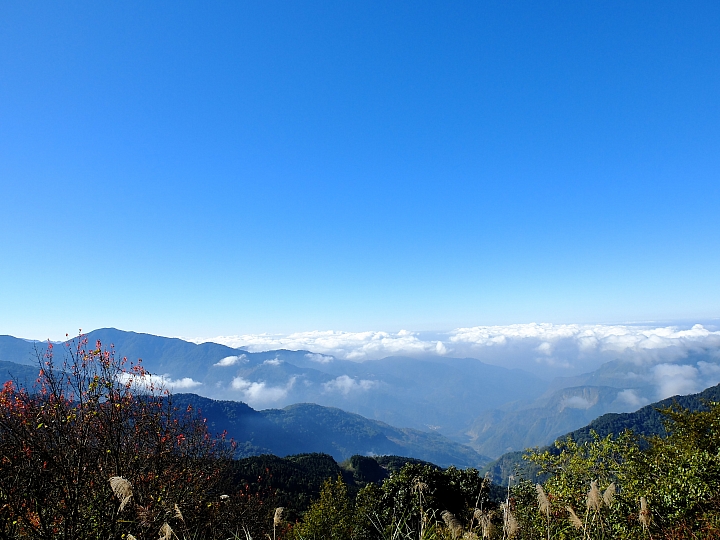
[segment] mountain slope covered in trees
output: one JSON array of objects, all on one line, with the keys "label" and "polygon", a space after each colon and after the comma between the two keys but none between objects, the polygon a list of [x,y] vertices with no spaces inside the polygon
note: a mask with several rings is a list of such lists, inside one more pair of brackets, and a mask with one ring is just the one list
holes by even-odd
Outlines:
[{"label": "mountain slope covered in trees", "polygon": [[[571,439],[580,444],[594,440],[592,432],[603,438],[609,435],[617,436],[626,430],[631,430],[634,434],[647,437],[654,436],[665,437],[667,417],[659,411],[675,405],[691,411],[707,410],[707,402],[720,402],[720,383],[695,394],[674,396],[651,404],[631,413],[609,413],[600,416],[585,426],[565,434],[557,439]],[[483,470],[491,473],[494,482],[506,484],[508,477],[518,470],[523,471],[525,476],[533,478],[538,470],[523,459],[524,451],[519,450],[505,453],[497,459],[485,466]],[[540,450],[554,451],[554,447],[546,446]]]}]

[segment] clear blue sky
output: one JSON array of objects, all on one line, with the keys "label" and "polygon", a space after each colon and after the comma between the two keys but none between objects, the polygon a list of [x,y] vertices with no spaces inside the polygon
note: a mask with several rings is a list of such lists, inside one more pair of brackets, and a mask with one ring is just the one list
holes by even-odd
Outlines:
[{"label": "clear blue sky", "polygon": [[2,2],[0,14],[0,332],[39,339],[102,326],[189,336],[324,329],[443,330],[461,326],[531,322],[610,322],[720,317],[720,4],[716,2],[487,2],[263,2]]}]

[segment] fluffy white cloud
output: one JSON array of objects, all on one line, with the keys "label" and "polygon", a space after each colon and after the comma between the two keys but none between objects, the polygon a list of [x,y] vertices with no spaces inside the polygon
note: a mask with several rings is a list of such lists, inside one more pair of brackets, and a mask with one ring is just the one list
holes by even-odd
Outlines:
[{"label": "fluffy white cloud", "polygon": [[637,409],[649,403],[649,400],[639,395],[637,391],[633,389],[627,389],[618,393],[617,400],[621,403],[628,406],[632,409]]},{"label": "fluffy white cloud", "polygon": [[247,358],[245,354],[234,356],[228,356],[222,359],[218,362],[214,364],[214,366],[225,367],[234,365],[240,362],[246,362]]},{"label": "fluffy white cloud", "polygon": [[138,376],[130,373],[122,373],[117,379],[124,384],[130,382],[136,388],[142,391],[157,390],[168,390],[173,391],[194,389],[203,384],[191,378],[187,377],[179,379],[173,379],[168,375],[153,375],[147,374],[142,376]]},{"label": "fluffy white cloud", "polygon": [[280,365],[281,361],[277,358],[273,359],[266,360],[262,363],[265,365],[271,365],[276,366]]},{"label": "fluffy white cloud", "polygon": [[317,353],[306,353],[305,357],[314,362],[325,364],[332,362],[335,359],[331,356],[325,355]]},{"label": "fluffy white cloud", "polygon": [[285,398],[297,379],[293,376],[285,386],[268,386],[265,381],[255,382],[250,381],[238,376],[232,380],[231,387],[241,393],[245,402],[252,406],[271,404],[275,403]]},{"label": "fluffy white cloud", "polygon": [[596,402],[582,396],[577,395],[566,398],[562,401],[561,405],[561,409],[567,408],[580,409],[586,410],[593,406]]},{"label": "fluffy white cloud", "polygon": [[702,388],[699,388],[699,372],[696,367],[689,365],[665,364],[659,364],[653,367],[653,372],[658,390],[657,398],[661,399],[672,396],[698,392]]},{"label": "fluffy white cloud", "polygon": [[360,380],[354,379],[345,374],[323,384],[324,390],[328,392],[339,392],[346,395],[351,392],[360,391],[366,391],[377,386],[379,382],[364,379]]}]

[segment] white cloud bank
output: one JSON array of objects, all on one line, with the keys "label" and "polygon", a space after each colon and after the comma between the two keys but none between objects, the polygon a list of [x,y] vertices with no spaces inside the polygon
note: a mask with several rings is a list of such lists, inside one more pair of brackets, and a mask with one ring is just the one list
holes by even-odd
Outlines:
[{"label": "white cloud bank", "polygon": [[561,369],[569,369],[596,366],[609,359],[621,358],[636,362],[653,364],[674,360],[693,352],[720,350],[720,331],[712,331],[699,324],[685,329],[675,326],[595,325],[531,323],[501,326],[481,326],[460,328],[430,337],[426,334],[404,330],[397,332],[368,331],[364,332],[324,331],[299,332],[287,335],[271,334],[250,334],[190,340],[197,343],[210,341],[255,352],[283,349],[311,351],[307,358],[324,364],[335,358],[359,361],[377,359],[394,355],[421,356],[439,355],[475,357],[491,363],[521,367],[530,363]]},{"label": "white cloud bank", "polygon": [[332,362],[332,357],[358,361],[381,358],[393,355],[413,355],[446,354],[448,351],[441,340],[422,340],[418,333],[402,330],[395,333],[378,331],[356,332],[330,331],[315,331],[294,333],[289,335],[271,334],[250,334],[230,336],[220,336],[208,339],[189,339],[189,341],[200,343],[209,341],[237,348],[242,348],[251,352],[261,352],[279,349],[300,350],[307,350],[314,354],[307,354],[308,359],[321,363]]},{"label": "white cloud bank", "polygon": [[[627,390],[618,395],[618,401],[633,409],[652,401],[674,395],[696,392],[720,382],[720,331],[714,331],[702,325],[686,326],[595,325],[531,323],[501,326],[480,326],[459,328],[443,333],[369,331],[365,332],[323,331],[300,332],[286,335],[264,334],[250,334],[191,340],[196,342],[211,341],[254,352],[284,349],[309,351],[306,358],[319,364],[328,364],[335,359],[365,361],[396,355],[419,357],[443,356],[476,358],[486,363],[527,370],[547,379],[559,376],[570,376],[593,371],[606,362],[617,360],[633,364],[621,375],[627,382],[626,388],[646,387],[644,391]],[[248,402],[263,400],[267,403],[288,393],[283,387],[268,387],[258,383],[241,383]],[[373,381],[360,381],[344,375],[324,384],[324,392],[348,393],[366,390]],[[229,365],[230,360],[224,359],[217,364]],[[584,406],[579,402],[568,405]]]}]

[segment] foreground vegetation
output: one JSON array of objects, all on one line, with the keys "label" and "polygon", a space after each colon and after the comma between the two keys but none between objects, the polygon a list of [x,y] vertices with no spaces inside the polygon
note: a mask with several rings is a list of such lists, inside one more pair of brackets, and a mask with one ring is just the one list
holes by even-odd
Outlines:
[{"label": "foreground vegetation", "polygon": [[692,412],[676,407],[664,410],[667,437],[640,438],[627,431],[617,436],[594,436],[580,443],[568,438],[559,441],[553,450],[531,451],[524,456],[541,474],[542,484],[517,476],[506,489],[495,485],[474,469],[439,468],[426,462],[391,457],[375,458],[357,456],[339,465],[329,456],[316,454],[289,457],[261,456],[237,460],[235,446],[222,435],[212,436],[195,408],[174,408],[172,399],[139,364],[128,363],[97,343],[92,348],[81,338],[71,343],[58,366],[51,346],[41,356],[41,369],[35,387],[29,390],[8,382],[0,393],[0,538],[55,539],[249,539],[427,539],[490,538],[505,539],[720,538],[720,404],[708,403],[704,410]]}]

